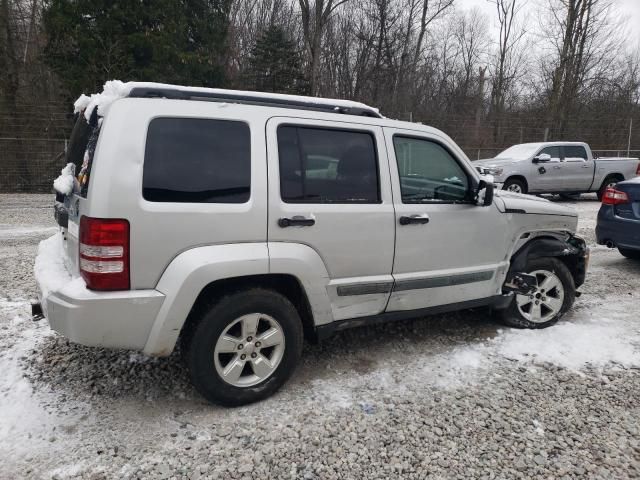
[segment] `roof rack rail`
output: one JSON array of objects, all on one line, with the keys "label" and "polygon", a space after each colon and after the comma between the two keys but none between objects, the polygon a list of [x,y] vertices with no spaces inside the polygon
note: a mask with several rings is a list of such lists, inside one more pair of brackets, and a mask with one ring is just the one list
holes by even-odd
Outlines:
[{"label": "roof rack rail", "polygon": [[297,100],[274,97],[245,95],[238,93],[229,93],[189,90],[183,90],[175,88],[149,87],[134,87],[127,96],[137,98],[161,98],[185,100],[194,100],[237,103],[295,109],[320,111],[378,118],[383,118],[381,114],[372,108],[365,108],[354,106],[333,105],[329,103],[323,103],[304,100]]}]

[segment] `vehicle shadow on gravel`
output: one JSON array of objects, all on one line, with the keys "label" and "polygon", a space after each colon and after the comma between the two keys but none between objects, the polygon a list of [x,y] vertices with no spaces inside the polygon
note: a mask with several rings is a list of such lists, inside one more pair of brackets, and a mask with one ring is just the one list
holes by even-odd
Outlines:
[{"label": "vehicle shadow on gravel", "polygon": [[[191,385],[178,350],[166,358],[152,358],[136,352],[86,347],[72,343],[60,336],[48,337],[32,357],[25,358],[25,373],[37,389],[44,387],[52,392],[60,401],[71,400],[85,402],[93,406],[106,407],[105,400],[163,401],[181,404],[186,407],[205,403]],[[301,365],[294,376],[282,390],[303,388],[307,383],[329,376],[337,370],[356,375],[366,374],[381,366],[378,362],[396,361],[403,362],[415,358],[415,354],[435,354],[450,351],[456,347],[495,336],[499,327],[485,308],[455,313],[356,328],[337,333],[319,344],[305,343]]]}]

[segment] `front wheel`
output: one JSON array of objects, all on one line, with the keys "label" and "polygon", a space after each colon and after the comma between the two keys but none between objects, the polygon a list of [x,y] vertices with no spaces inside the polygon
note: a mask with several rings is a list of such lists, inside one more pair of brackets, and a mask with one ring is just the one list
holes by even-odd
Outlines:
[{"label": "front wheel", "polygon": [[257,288],[227,295],[221,298],[201,314],[200,320],[186,332],[182,341],[183,354],[193,385],[208,401],[228,406],[238,406],[261,400],[271,395],[286,382],[293,372],[301,356],[303,337],[302,322],[295,307],[287,298],[274,291]]},{"label": "front wheel", "polygon": [[536,276],[538,283],[536,289],[529,295],[516,294],[510,306],[500,313],[502,322],[510,327],[520,328],[539,329],[548,327],[556,323],[573,305],[575,298],[575,284],[572,276],[566,265],[556,258],[548,258],[531,259],[527,264],[526,273]]},{"label": "front wheel", "polygon": [[624,257],[635,260],[640,260],[640,250],[622,248],[618,248],[619,251]]},{"label": "front wheel", "polygon": [[518,179],[509,179],[503,184],[503,189],[511,192],[518,193],[527,194],[527,188],[526,184],[522,181]]}]

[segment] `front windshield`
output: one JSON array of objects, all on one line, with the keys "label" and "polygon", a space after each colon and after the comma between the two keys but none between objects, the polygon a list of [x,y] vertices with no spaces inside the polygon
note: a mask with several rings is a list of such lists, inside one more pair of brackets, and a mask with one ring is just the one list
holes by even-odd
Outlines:
[{"label": "front windshield", "polygon": [[540,146],[537,144],[522,144],[518,145],[515,145],[509,148],[498,154],[495,158],[522,159],[525,159],[533,155]]}]

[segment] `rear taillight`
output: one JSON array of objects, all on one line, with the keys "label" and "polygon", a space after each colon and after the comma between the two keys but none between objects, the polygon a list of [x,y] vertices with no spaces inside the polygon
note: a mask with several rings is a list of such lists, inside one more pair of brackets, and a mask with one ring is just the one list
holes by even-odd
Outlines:
[{"label": "rear taillight", "polygon": [[81,216],[79,238],[80,236],[79,254],[80,272],[89,289],[96,290],[126,290],[130,289],[129,270],[129,221],[122,219],[104,219]]},{"label": "rear taillight", "polygon": [[640,176],[640,163],[639,161],[636,171],[636,176]]},{"label": "rear taillight", "polygon": [[602,203],[609,205],[616,205],[629,203],[629,198],[626,192],[617,190],[612,187],[608,187],[605,192],[604,196],[602,198]]}]

